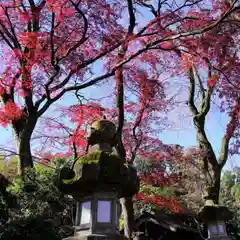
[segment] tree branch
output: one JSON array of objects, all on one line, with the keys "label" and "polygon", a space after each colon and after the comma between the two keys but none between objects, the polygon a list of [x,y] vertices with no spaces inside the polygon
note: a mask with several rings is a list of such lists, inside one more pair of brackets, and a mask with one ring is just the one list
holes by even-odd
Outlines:
[{"label": "tree branch", "polygon": [[42,9],[46,3],[46,1],[45,0],[40,2],[37,7],[36,5],[34,1],[35,0],[28,0],[29,3],[31,8],[32,16],[32,25],[33,29],[32,27],[33,32],[35,32],[39,31],[39,14]]},{"label": "tree branch", "polygon": [[14,47],[7,37],[6,37],[2,31],[0,29],[0,35],[1,35],[3,39],[11,49],[14,49]]},{"label": "tree branch", "polygon": [[[215,27],[224,19],[228,16],[235,10],[238,8],[234,8],[234,6],[236,2],[236,0],[232,3],[232,4],[228,11],[218,20],[214,23],[202,29],[178,34],[160,39],[148,44],[146,44],[146,46],[130,56],[126,59],[120,62],[114,67],[113,67],[111,71],[84,84],[72,86],[68,87],[64,89],[54,98],[48,101],[46,105],[37,113],[40,114],[40,115],[45,112],[48,107],[55,101],[61,97],[65,93],[72,90],[77,90],[85,88],[93,85],[103,80],[108,77],[113,76],[116,70],[120,68],[125,64],[129,62],[136,57],[155,46],[162,42],[170,40],[173,40],[188,36],[201,34]],[[79,65],[77,69],[78,70],[85,67],[106,55],[107,53],[112,51],[118,47],[125,42],[125,38],[121,40],[113,46],[104,52],[103,52],[96,57],[93,58]],[[39,106],[46,98],[46,96],[44,96],[39,100],[37,104]],[[144,32],[144,27],[137,35],[137,36],[141,36],[141,33]],[[57,85],[53,88],[56,89]],[[133,17],[132,19],[132,25],[133,23]],[[65,86],[62,83],[61,86]],[[131,11],[131,6],[130,9]],[[69,73],[72,74],[74,73]]]},{"label": "tree branch", "polygon": [[[131,55],[127,58],[121,62],[118,63],[110,72],[103,75],[85,84],[79,85],[71,86],[63,90],[60,94],[61,95],[65,92],[69,91],[74,90],[82,89],[88,86],[90,86],[104,79],[104,76],[107,77],[113,76],[115,72],[118,68],[120,68],[125,64],[129,62],[136,57],[140,55],[144,52],[148,50],[162,42],[170,40],[173,40],[188,36],[194,35],[201,34],[215,27],[225,18],[232,12],[234,11],[233,7],[231,7],[222,17],[214,23],[202,29],[178,34],[168,37],[166,37],[148,44],[143,48],[138,51],[134,54]],[[103,52],[97,56],[79,65],[77,69],[78,70],[85,67],[106,55],[108,53],[112,51],[118,47],[125,42],[125,38],[121,40],[113,46],[104,52]],[[143,33],[145,28],[144,28],[136,35],[141,37],[141,33]],[[43,99],[39,100],[42,102],[45,100]],[[132,23],[133,23],[133,18],[131,19]],[[42,97],[45,98],[47,97],[45,96]]]},{"label": "tree branch", "polygon": [[195,74],[198,81],[199,87],[201,92],[202,98],[202,102],[205,98],[205,90],[203,86],[202,80],[197,69],[195,65],[193,65],[193,70]]},{"label": "tree branch", "polygon": [[167,37],[165,37],[161,39],[155,41],[146,45],[146,48],[149,49],[149,48],[154,46],[158,44],[166,41],[179,39],[185,37],[196,35],[199,35],[204,33],[216,27],[217,26],[226,18],[233,12],[239,9],[239,7],[234,7],[237,1],[238,0],[234,0],[230,7],[222,17],[217,20],[213,23],[207,26],[200,29],[195,30],[182,33],[180,33]]},{"label": "tree branch", "polygon": [[132,131],[134,139],[136,144],[134,148],[131,152],[131,158],[130,163],[133,164],[135,158],[138,150],[141,144],[142,140],[142,135],[140,139],[137,138],[136,129],[137,131],[137,129],[140,125],[141,124],[144,111],[144,105],[140,110],[135,122],[134,126]]},{"label": "tree branch", "polygon": [[136,20],[135,16],[134,11],[132,0],[127,0],[128,4],[129,21],[128,34],[129,35],[133,33],[134,28],[136,24]]},{"label": "tree branch", "polygon": [[12,42],[14,47],[17,48],[18,48],[18,44],[16,42],[14,38],[14,36],[12,36],[12,35],[8,30],[2,21],[0,19],[0,26],[2,27],[3,33],[5,33],[11,41]]},{"label": "tree branch", "polygon": [[11,31],[13,37],[12,40],[15,40],[13,42],[16,48],[21,49],[21,47],[20,43],[19,43],[16,35],[15,30],[10,18],[8,13],[8,9],[6,7],[5,12],[6,16],[8,20],[8,21]]},{"label": "tree branch", "polygon": [[56,68],[55,61],[55,56],[54,41],[55,25],[55,14],[56,13],[52,12],[51,25],[50,40],[51,57],[51,63],[54,68]]},{"label": "tree branch", "polygon": [[[122,140],[122,133],[124,125],[124,82],[123,71],[123,67],[121,66],[116,70],[115,75],[117,87],[117,99],[118,119],[118,126],[117,133],[118,141],[117,148],[120,158],[122,161],[126,161],[126,153]],[[136,24],[136,21],[133,6],[132,0],[127,0],[128,4],[129,21],[129,25],[127,34],[125,38],[126,40],[122,45],[119,50],[117,58],[117,61],[120,62],[123,60],[126,53],[128,47],[128,43],[127,41],[128,37],[132,35]]]},{"label": "tree branch", "polygon": [[29,4],[33,9],[35,6],[34,0],[28,0]]},{"label": "tree branch", "polygon": [[[84,84],[80,85],[67,87],[62,90],[58,95],[53,98],[48,99],[44,106],[38,111],[38,116],[41,116],[50,106],[53,103],[59,99],[67,92],[74,90],[79,90],[84,89],[98,83],[99,82],[105,79],[114,75],[114,72],[110,72],[110,73],[105,74],[95,78],[88,82]],[[44,100],[46,100],[46,96],[44,96],[39,100],[38,101],[35,106],[38,107],[39,107],[41,103],[43,103]],[[65,79],[66,81],[66,78]]]},{"label": "tree branch", "polygon": [[119,141],[117,146],[118,152],[122,161],[125,161],[126,159],[126,154],[125,149],[122,142],[122,133],[124,125],[124,86],[123,73],[122,69],[120,69],[116,72],[117,90],[117,101],[118,117],[118,121],[117,136]]},{"label": "tree branch", "polygon": [[30,114],[32,113],[33,115],[35,112],[35,107],[33,103],[33,96],[32,89],[29,88],[24,85],[25,84],[29,81],[28,80],[30,74],[26,68],[26,62],[22,61],[21,60],[22,72],[22,89],[26,92],[26,96],[24,97],[25,103],[27,109]]},{"label": "tree branch", "polygon": [[14,76],[13,81],[10,87],[10,93],[12,101],[14,102],[14,96],[15,92],[14,89],[17,81],[21,75],[21,72],[20,71]]},{"label": "tree branch", "polygon": [[196,83],[195,82],[195,78],[193,69],[193,65],[189,71],[189,81],[190,85],[189,90],[189,95],[188,102],[189,108],[193,115],[193,120],[195,127],[197,131],[197,139],[198,143],[203,155],[203,161],[205,174],[208,181],[209,183],[211,180],[211,176],[209,172],[208,165],[208,163],[210,163],[214,169],[218,168],[218,163],[214,152],[211,143],[209,142],[204,129],[205,125],[205,117],[209,110],[210,106],[207,102],[211,100],[211,95],[207,93],[207,97],[203,100],[206,101],[207,98],[207,100],[206,104],[207,104],[206,110],[204,105],[204,110],[199,112],[196,107],[194,101],[195,87]]},{"label": "tree branch", "polygon": [[84,23],[84,28],[83,33],[81,38],[73,47],[69,48],[66,54],[66,55],[61,58],[60,57],[60,61],[65,58],[69,56],[71,52],[75,50],[76,49],[87,40],[86,36],[88,28],[88,21],[85,15],[79,8],[80,0],[77,4],[75,3],[71,0],[70,1],[73,6],[74,6],[76,11],[80,14],[83,19]]},{"label": "tree branch", "polygon": [[[201,118],[205,118],[209,111],[211,106],[211,99],[212,95],[215,85],[212,85],[208,84],[207,89],[207,91],[205,97],[202,102],[200,106],[200,110],[199,117]],[[212,72],[210,64],[208,67],[208,80],[210,80],[212,76]]]},{"label": "tree branch", "polygon": [[196,107],[194,102],[195,90],[195,80],[194,75],[193,68],[192,66],[189,70],[188,74],[189,80],[189,87],[188,102],[188,106],[190,110],[194,117],[198,114],[198,111]]},{"label": "tree branch", "polygon": [[[72,149],[74,156],[74,161],[77,161],[78,157],[77,148],[76,143],[73,139],[72,148]],[[74,135],[70,134],[68,135],[71,137]]]}]

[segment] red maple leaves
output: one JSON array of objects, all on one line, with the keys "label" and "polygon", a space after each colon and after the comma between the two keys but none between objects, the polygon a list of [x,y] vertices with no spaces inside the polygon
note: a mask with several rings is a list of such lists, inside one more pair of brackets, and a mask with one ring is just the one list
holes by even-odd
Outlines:
[{"label": "red maple leaves", "polygon": [[180,206],[179,201],[173,198],[174,197],[166,196],[162,196],[158,195],[152,196],[147,196],[141,193],[136,194],[136,196],[137,200],[141,200],[147,203],[153,204],[159,207],[162,207],[169,208],[169,210],[176,212],[182,212],[183,210]]},{"label": "red maple leaves", "polygon": [[215,76],[211,76],[208,80],[208,86],[210,87],[214,87],[216,85],[217,77]]},{"label": "red maple leaves", "polygon": [[4,106],[0,108],[0,123],[4,126],[5,126],[12,123],[12,121],[17,120],[22,117],[24,117],[24,113],[22,109],[16,104],[10,100],[4,105]]}]

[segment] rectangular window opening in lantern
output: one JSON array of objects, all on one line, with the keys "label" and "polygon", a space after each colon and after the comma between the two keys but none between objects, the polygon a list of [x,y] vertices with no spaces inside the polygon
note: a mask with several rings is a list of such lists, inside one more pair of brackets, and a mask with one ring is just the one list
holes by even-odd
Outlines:
[{"label": "rectangular window opening in lantern", "polygon": [[223,224],[219,224],[218,228],[219,226],[219,233],[224,233],[224,228]]},{"label": "rectangular window opening in lantern", "polygon": [[111,203],[110,201],[106,201],[100,200],[98,201],[97,216],[97,222],[102,223],[110,223],[111,221]]},{"label": "rectangular window opening in lantern", "polygon": [[86,224],[90,224],[91,218],[91,202],[89,201],[87,202],[83,202],[81,205],[81,219],[80,223],[81,225]]}]

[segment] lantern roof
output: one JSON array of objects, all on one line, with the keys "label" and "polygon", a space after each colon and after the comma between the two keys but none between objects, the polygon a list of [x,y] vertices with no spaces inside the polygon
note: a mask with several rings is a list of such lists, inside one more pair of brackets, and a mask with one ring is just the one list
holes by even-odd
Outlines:
[{"label": "lantern roof", "polygon": [[204,207],[202,207],[199,213],[199,217],[203,220],[208,222],[209,221],[227,221],[232,219],[233,215],[232,213],[227,207],[216,204],[211,200],[206,200]]}]

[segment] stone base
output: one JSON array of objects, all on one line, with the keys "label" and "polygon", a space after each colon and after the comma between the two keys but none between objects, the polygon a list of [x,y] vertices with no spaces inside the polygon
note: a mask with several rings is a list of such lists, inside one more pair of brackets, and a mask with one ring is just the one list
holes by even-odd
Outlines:
[{"label": "stone base", "polygon": [[233,240],[228,236],[219,236],[217,237],[210,237],[209,240]]},{"label": "stone base", "polygon": [[100,235],[94,234],[86,235],[78,234],[80,235],[76,235],[72,237],[69,237],[62,240],[122,240],[127,239],[122,235],[118,234],[112,235]]}]

